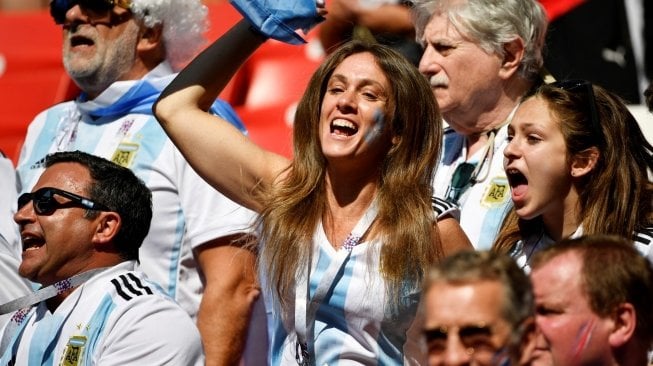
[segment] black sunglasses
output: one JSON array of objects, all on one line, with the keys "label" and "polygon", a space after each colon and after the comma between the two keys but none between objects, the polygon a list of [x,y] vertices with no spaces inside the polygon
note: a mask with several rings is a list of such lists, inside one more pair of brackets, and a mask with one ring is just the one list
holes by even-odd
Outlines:
[{"label": "black sunglasses", "polygon": [[[39,215],[50,215],[60,208],[73,207],[80,207],[92,210],[103,211],[112,211],[107,206],[93,201],[89,199],[70,192],[51,187],[43,187],[34,192],[22,194],[18,199],[17,203],[18,211],[30,201],[33,201],[34,210]],[[57,201],[54,197],[54,195],[59,195],[70,200],[70,201],[63,203]]]},{"label": "black sunglasses", "polygon": [[78,5],[87,9],[94,13],[99,14],[107,13],[112,10],[115,5],[129,10],[131,5],[131,0],[50,0],[50,13],[56,24],[65,24],[66,14],[73,6]]},{"label": "black sunglasses", "polygon": [[592,83],[586,80],[578,79],[557,81],[551,84],[551,86],[564,90],[584,98],[588,109],[591,124],[595,137],[599,142],[603,142],[603,135],[601,126],[598,115],[598,111]]}]

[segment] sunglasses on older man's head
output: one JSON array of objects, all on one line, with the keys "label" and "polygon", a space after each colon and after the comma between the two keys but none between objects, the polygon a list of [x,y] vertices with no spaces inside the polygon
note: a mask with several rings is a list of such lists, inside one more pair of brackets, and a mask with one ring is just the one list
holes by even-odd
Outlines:
[{"label": "sunglasses on older man's head", "polygon": [[116,5],[125,9],[130,9],[131,4],[131,0],[51,0],[50,5],[50,12],[56,24],[65,24],[66,14],[74,5],[79,5],[95,14],[104,14],[110,12]]},{"label": "sunglasses on older man's head", "polygon": [[586,80],[578,79],[557,81],[551,84],[551,86],[561,89],[579,96],[585,101],[593,133],[595,137],[599,142],[603,141],[603,135],[601,125],[599,119],[597,106],[592,84],[592,83]]},{"label": "sunglasses on older man's head", "polygon": [[[19,211],[24,206],[32,200],[35,212],[39,215],[50,215],[60,208],[77,207],[100,211],[112,211],[107,206],[93,201],[89,199],[76,194],[52,187],[43,187],[34,192],[22,194],[18,199],[17,206]],[[55,199],[55,194],[70,199],[66,202],[60,202]]]}]

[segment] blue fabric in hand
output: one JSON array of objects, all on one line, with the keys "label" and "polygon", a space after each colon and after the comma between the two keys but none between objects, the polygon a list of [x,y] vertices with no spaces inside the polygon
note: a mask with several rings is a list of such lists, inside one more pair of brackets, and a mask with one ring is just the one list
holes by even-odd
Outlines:
[{"label": "blue fabric in hand", "polygon": [[316,0],[230,0],[231,4],[260,32],[267,37],[291,44],[301,44],[306,42],[300,35],[295,32],[296,29],[301,29],[306,33],[314,26],[325,19],[317,14]]}]

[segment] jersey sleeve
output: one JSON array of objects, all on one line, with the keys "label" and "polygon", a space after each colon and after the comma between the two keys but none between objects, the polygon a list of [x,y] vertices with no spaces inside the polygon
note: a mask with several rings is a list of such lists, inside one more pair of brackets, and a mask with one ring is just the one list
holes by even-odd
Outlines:
[{"label": "jersey sleeve", "polygon": [[180,152],[176,151],[174,156],[177,160],[178,172],[178,188],[184,217],[187,223],[186,234],[190,240],[191,246],[194,249],[211,240],[225,236],[240,233],[252,233],[252,225],[255,217],[255,213],[229,199],[214,188],[201,178],[184,159]]},{"label": "jersey sleeve", "polygon": [[460,212],[459,208],[455,205],[445,200],[435,196],[431,196],[432,207],[434,212],[437,218],[438,219],[442,219],[448,217],[452,217],[459,221],[460,217]]},{"label": "jersey sleeve", "polygon": [[111,285],[116,308],[114,320],[110,322],[111,328],[102,344],[103,349],[95,354],[94,364],[106,366],[133,365],[204,365],[204,356],[199,331],[189,316],[174,302],[151,283],[127,273],[113,279]]}]

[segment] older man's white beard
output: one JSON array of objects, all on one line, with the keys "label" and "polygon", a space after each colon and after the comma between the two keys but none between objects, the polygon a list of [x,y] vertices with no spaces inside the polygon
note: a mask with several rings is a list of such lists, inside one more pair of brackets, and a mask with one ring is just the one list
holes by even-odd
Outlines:
[{"label": "older man's white beard", "polygon": [[134,51],[138,40],[138,35],[139,29],[137,23],[130,23],[120,36],[109,43],[107,40],[103,39],[93,32],[87,32],[84,36],[92,40],[96,48],[95,53],[89,58],[80,57],[71,53],[64,52],[63,62],[64,66],[68,73],[81,89],[90,94],[99,94],[116,81],[134,65],[136,55]]},{"label": "older man's white beard", "polygon": [[429,78],[429,80],[431,87],[447,87],[449,83],[448,79],[445,75],[441,74],[435,74]]}]

